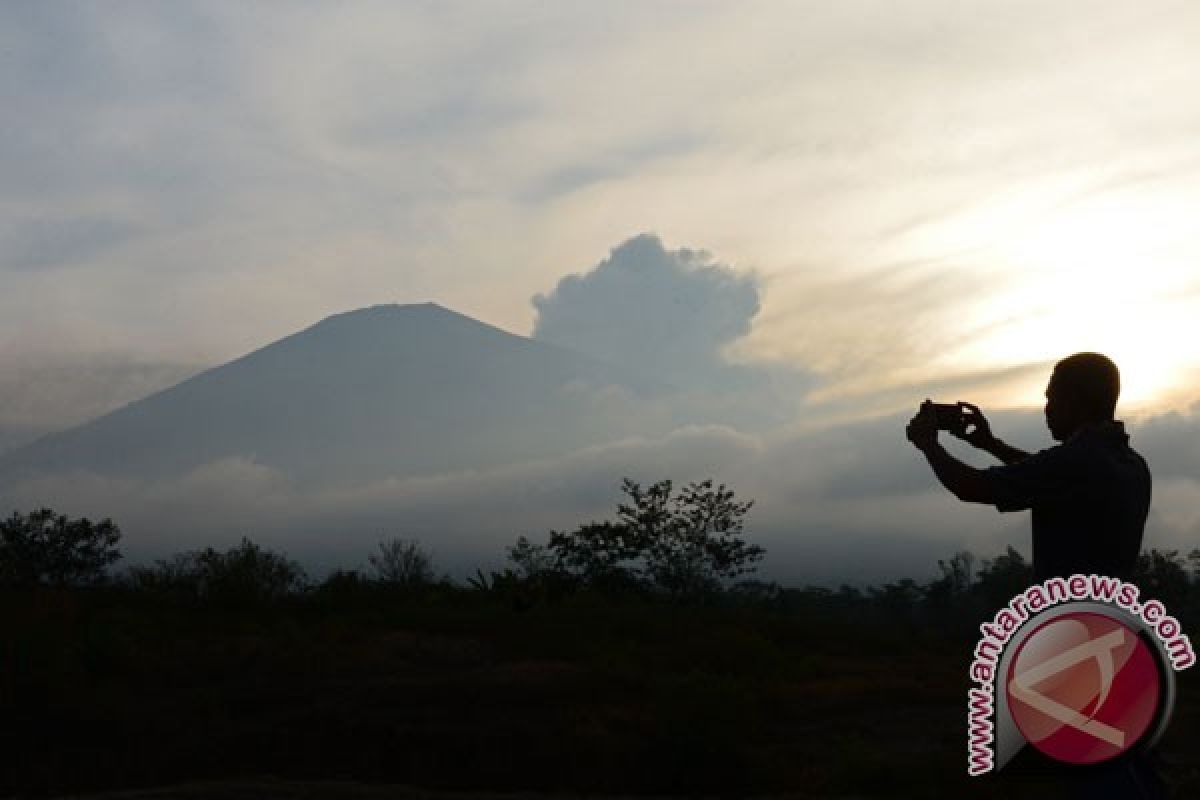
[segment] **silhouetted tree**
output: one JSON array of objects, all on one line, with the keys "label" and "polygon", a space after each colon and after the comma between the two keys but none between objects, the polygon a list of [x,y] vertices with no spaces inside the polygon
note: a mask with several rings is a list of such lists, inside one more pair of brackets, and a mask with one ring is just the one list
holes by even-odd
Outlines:
[{"label": "silhouetted tree", "polygon": [[1015,596],[1026,589],[1032,584],[1034,575],[1032,566],[1011,546],[1007,546],[1005,553],[993,559],[984,559],[976,577],[975,590],[990,610],[994,610],[1006,604]]},{"label": "silhouetted tree", "polygon": [[49,509],[44,508],[26,515],[15,512],[0,524],[0,584],[22,586],[41,584],[60,585],[95,584],[105,580],[107,568],[121,558],[117,545],[121,535],[118,526],[109,519],[94,523],[86,518],[72,520]]},{"label": "silhouetted tree", "polygon": [[[526,536],[519,536],[515,544],[507,549],[507,558],[514,565],[500,572],[491,572],[489,577],[479,570],[476,578],[469,578],[468,582],[473,588],[503,597],[516,610],[523,611],[543,603],[556,601],[578,589],[584,581],[580,576],[567,569],[560,560],[547,546],[533,543]],[[597,576],[595,585],[599,586],[603,581]]]},{"label": "silhouetted tree", "polygon": [[551,531],[548,548],[558,568],[575,576],[589,586],[611,588],[636,585],[640,580],[639,571],[633,563],[641,554],[641,548],[630,529],[625,525],[608,522],[588,522],[570,533]]},{"label": "silhouetted tree", "polygon": [[778,604],[784,590],[777,582],[749,579],[740,581],[730,587],[730,593],[733,599],[748,603],[761,604]]},{"label": "silhouetted tree", "polygon": [[643,492],[637,484],[626,479],[623,487],[635,504],[620,506],[620,517],[633,532],[645,555],[647,573],[656,585],[676,594],[718,589],[723,581],[754,571],[754,563],[762,558],[764,551],[760,546],[747,544],[742,538],[744,519],[754,501],[737,502],[733,491],[722,484],[714,489],[712,480],[688,484],[671,503],[671,509],[663,519],[662,512],[671,490],[671,481],[662,481]]},{"label": "silhouetted tree", "polygon": [[536,544],[532,542],[525,536],[519,536],[515,544],[507,549],[508,560],[515,566],[518,575],[526,579],[533,579],[543,575],[557,571],[559,567],[556,558],[545,545]]},{"label": "silhouetted tree", "polygon": [[258,602],[276,600],[307,587],[307,576],[301,565],[282,554],[267,550],[243,537],[240,544],[222,553],[211,548],[178,554],[169,560],[159,560],[154,567],[136,567],[130,570],[132,582],[141,588],[164,591],[200,599],[214,599],[226,602]]},{"label": "silhouetted tree", "polygon": [[956,553],[948,560],[939,559],[937,563],[943,575],[930,583],[925,589],[926,598],[932,605],[948,605],[969,592],[974,582],[974,556],[971,552],[963,550]]},{"label": "silhouetted tree", "polygon": [[1160,551],[1156,549],[1140,553],[1135,566],[1133,581],[1141,589],[1144,596],[1156,598],[1169,606],[1182,604],[1187,598],[1191,582],[1185,559],[1180,556],[1177,550]]},{"label": "silhouetted tree", "polygon": [[868,587],[867,592],[873,603],[882,610],[891,613],[905,615],[910,615],[919,607],[924,595],[924,588],[911,578],[904,578],[896,582],[886,583],[879,587],[873,586]]},{"label": "silhouetted tree", "polygon": [[589,585],[625,588],[648,584],[676,595],[691,594],[719,588],[724,581],[753,571],[764,553],[763,548],[743,541],[743,520],[754,502],[737,502],[733,491],[722,484],[714,488],[711,480],[689,484],[673,497],[671,480],[663,480],[645,488],[628,478],[622,480],[622,490],[631,501],[618,506],[618,522],[590,522],[571,532],[552,531],[547,549],[556,568],[573,574]]},{"label": "silhouetted tree", "polygon": [[375,578],[382,582],[410,586],[432,583],[434,579],[434,574],[431,556],[423,550],[418,541],[395,538],[378,544],[379,552],[367,556]]},{"label": "silhouetted tree", "polygon": [[336,569],[328,574],[316,588],[319,595],[328,598],[345,599],[368,595],[374,584],[368,580],[357,570]]}]

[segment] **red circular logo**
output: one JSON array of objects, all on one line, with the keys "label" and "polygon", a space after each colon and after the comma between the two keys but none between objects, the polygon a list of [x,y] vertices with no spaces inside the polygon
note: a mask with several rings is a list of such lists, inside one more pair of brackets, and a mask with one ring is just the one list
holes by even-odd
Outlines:
[{"label": "red circular logo", "polygon": [[1090,764],[1114,758],[1134,747],[1155,720],[1162,690],[1155,655],[1140,636],[1119,620],[1097,612],[1078,612],[1061,615],[1039,626],[1022,642],[1009,667],[1006,689],[1011,717],[1026,740],[1050,758],[1074,764]]}]

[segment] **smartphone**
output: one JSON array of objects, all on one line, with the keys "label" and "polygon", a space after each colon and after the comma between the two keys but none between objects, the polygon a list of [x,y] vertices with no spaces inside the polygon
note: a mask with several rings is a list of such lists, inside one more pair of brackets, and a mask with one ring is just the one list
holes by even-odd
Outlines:
[{"label": "smartphone", "polygon": [[933,403],[937,421],[937,427],[942,430],[963,432],[966,428],[967,423],[961,407],[957,404]]}]

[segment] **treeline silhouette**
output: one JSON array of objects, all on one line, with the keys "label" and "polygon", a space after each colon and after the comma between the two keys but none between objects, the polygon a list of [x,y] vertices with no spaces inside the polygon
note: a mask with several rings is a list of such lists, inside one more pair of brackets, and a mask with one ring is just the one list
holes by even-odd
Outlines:
[{"label": "treeline silhouette", "polygon": [[[292,558],[246,539],[226,550],[206,548],[118,571],[120,530],[111,520],[72,519],[47,509],[10,515],[0,530],[0,795],[46,796],[200,781],[284,779],[402,784],[433,790],[704,794],[799,793],[811,795],[1014,797],[1012,786],[965,780],[965,674],[979,624],[1031,581],[1030,566],[1014,548],[984,560],[962,551],[938,562],[936,576],[865,587],[787,587],[752,577],[763,550],[745,542],[742,524],[752,504],[707,480],[677,489],[667,480],[644,487],[626,480],[616,518],[551,533],[541,542],[518,536],[502,569],[479,572],[463,585],[441,574],[419,541],[383,540],[362,566],[314,579]],[[1200,599],[1200,553],[1150,550],[1140,558],[1135,582],[1189,626]],[[1176,716],[1161,748],[1177,764],[1164,775],[1179,797],[1200,792],[1198,702],[1184,680]]]},{"label": "treeline silhouette", "polygon": [[[491,596],[519,611],[554,602],[579,592],[704,604],[755,604],[778,609],[794,607],[863,608],[920,616],[953,610],[957,616],[989,616],[1032,582],[1032,566],[1011,545],[1000,555],[982,559],[965,550],[937,562],[939,576],[922,582],[910,577],[861,588],[851,586],[786,588],[776,583],[749,578],[766,551],[744,540],[744,521],[754,501],[739,502],[731,489],[708,480],[691,483],[676,493],[670,479],[644,487],[626,478],[621,487],[629,501],[618,504],[616,521],[588,522],[571,531],[551,531],[545,544],[520,536],[506,551],[508,567],[486,572],[480,569],[462,585],[437,574],[430,554],[416,541],[397,537],[379,542],[377,551],[367,555],[367,569],[338,569],[319,581],[312,579],[297,561],[244,539],[226,552],[207,547],[117,572],[110,568],[120,560],[120,528],[111,520],[72,519],[46,508],[0,520],[0,588],[10,591],[41,586],[133,590],[190,602],[261,603],[311,596],[347,597],[377,591],[422,590],[427,596],[465,590]],[[1178,550],[1150,550],[1140,555],[1133,578],[1147,597],[1155,597],[1184,614],[1200,600],[1200,548],[1182,556]]]}]

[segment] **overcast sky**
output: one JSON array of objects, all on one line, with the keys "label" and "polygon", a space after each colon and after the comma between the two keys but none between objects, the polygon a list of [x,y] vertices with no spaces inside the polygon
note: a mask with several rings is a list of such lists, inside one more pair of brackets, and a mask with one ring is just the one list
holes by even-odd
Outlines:
[{"label": "overcast sky", "polygon": [[[1196,338],[1178,334],[1197,313],[1200,186],[1199,8],[1193,3],[1017,2],[631,3],[188,3],[8,3],[0,7],[0,89],[6,121],[0,134],[0,351],[10,361],[24,354],[105,352],[172,362],[219,363],[336,312],[375,303],[431,300],[517,333],[533,332],[532,300],[567,274],[586,271],[633,234],[656,232],[668,247],[710,251],[720,261],[763,276],[762,309],[735,355],[786,359],[827,376],[825,396],[861,393],[945,375],[1040,363],[1083,347],[1111,352],[1127,374],[1127,401],[1165,400],[1200,353]],[[1041,374],[998,399],[1036,403]]]},{"label": "overcast sky", "polygon": [[346,310],[379,303],[432,301],[511,331],[557,341],[580,335],[602,350],[623,345],[560,322],[583,319],[578,297],[609,298],[632,319],[645,319],[667,293],[622,306],[618,273],[629,239],[648,232],[681,264],[720,266],[715,293],[695,295],[715,323],[690,357],[713,356],[796,377],[798,425],[897,412],[937,389],[996,408],[1036,407],[1053,360],[1084,348],[1109,353],[1124,372],[1126,414],[1187,410],[1197,398],[1200,209],[1200,6],[1192,2],[724,2],[437,2],[257,3],[5,2],[0,9],[0,349],[0,435],[73,423]]}]

